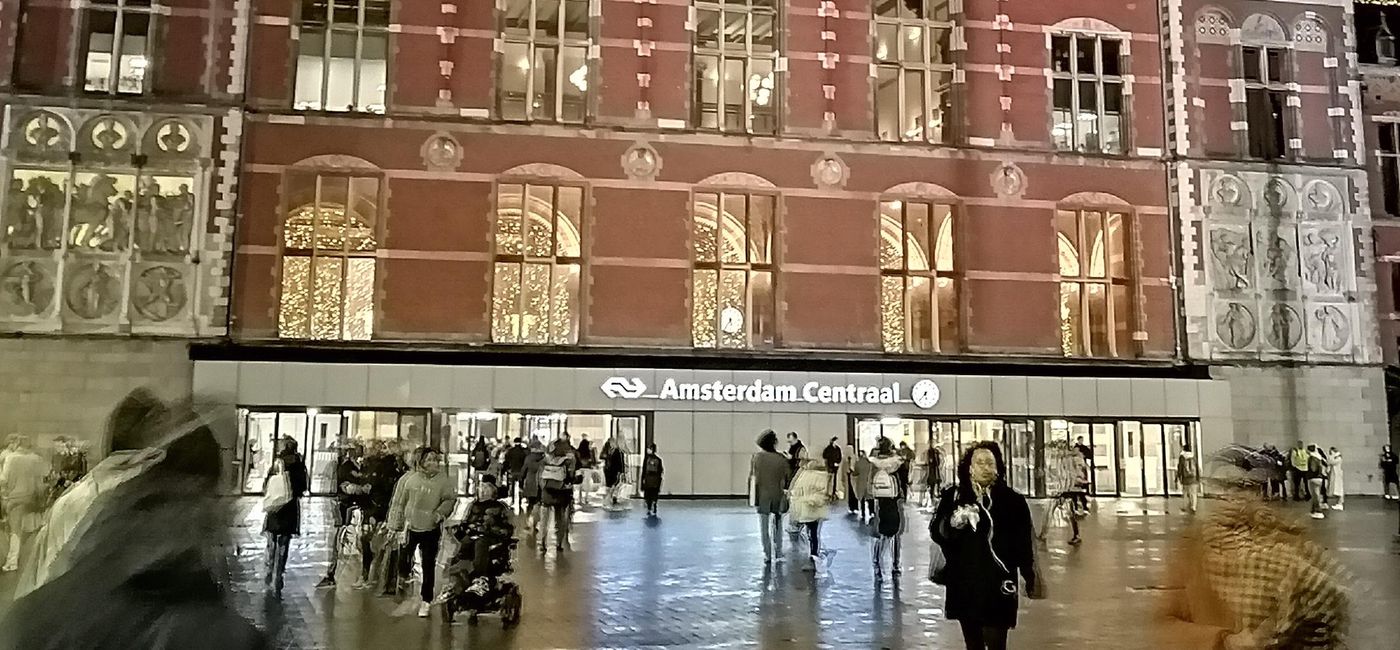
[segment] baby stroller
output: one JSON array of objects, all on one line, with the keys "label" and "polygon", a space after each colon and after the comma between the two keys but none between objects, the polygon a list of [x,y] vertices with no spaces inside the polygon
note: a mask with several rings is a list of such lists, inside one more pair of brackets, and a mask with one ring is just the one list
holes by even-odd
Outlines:
[{"label": "baby stroller", "polygon": [[[460,544],[447,573],[449,585],[443,600],[447,620],[452,621],[457,613],[464,612],[469,614],[468,623],[475,624],[480,613],[499,613],[503,626],[510,627],[518,623],[521,617],[522,599],[518,586],[506,576],[513,571],[512,554],[519,540],[513,538],[490,541],[483,545],[477,543],[482,539],[468,536],[464,524],[454,527],[452,534]],[[484,545],[485,559],[481,562],[476,562],[475,551]]]}]

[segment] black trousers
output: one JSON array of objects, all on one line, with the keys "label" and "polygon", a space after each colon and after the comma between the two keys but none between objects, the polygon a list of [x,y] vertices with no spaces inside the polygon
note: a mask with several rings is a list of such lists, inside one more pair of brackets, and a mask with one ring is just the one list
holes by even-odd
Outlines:
[{"label": "black trousers", "polygon": [[400,554],[399,576],[404,579],[410,575],[415,549],[420,553],[422,562],[422,582],[420,594],[424,601],[432,601],[435,586],[437,557],[441,535],[441,529],[436,528],[425,532],[408,531],[407,541]]},{"label": "black trousers", "polygon": [[1295,469],[1291,474],[1293,497],[1293,501],[1303,501],[1312,498],[1309,490],[1305,473]]},{"label": "black trousers", "polygon": [[967,650],[1006,650],[1008,630],[1003,628],[985,627],[978,623],[973,622],[959,621]]},{"label": "black trousers", "polygon": [[805,523],[809,538],[810,555],[815,556],[819,556],[820,542],[820,532],[821,520],[811,521]]}]

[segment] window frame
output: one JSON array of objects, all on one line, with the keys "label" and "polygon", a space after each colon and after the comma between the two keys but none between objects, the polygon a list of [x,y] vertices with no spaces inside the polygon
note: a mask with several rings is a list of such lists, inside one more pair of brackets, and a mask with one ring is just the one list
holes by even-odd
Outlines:
[{"label": "window frame", "polygon": [[[507,177],[498,179],[492,185],[492,212],[490,220],[490,247],[491,261],[488,321],[490,342],[494,344],[532,346],[562,346],[579,345],[584,339],[585,291],[587,267],[585,260],[586,241],[585,224],[591,195],[589,186],[585,182],[566,179],[531,177]],[[550,330],[547,341],[525,341],[524,322],[525,312],[524,270],[528,265],[547,265],[550,269],[551,289],[558,268],[573,266],[577,268],[578,280],[572,318],[572,340],[560,342],[554,340],[552,307],[547,309],[546,325]],[[522,204],[520,217],[521,229],[521,253],[503,253],[499,249],[501,202],[501,187],[511,185],[520,185],[522,201],[528,202],[531,188],[550,187],[553,210],[551,228],[551,256],[531,255],[529,250],[526,206]],[[496,269],[498,264],[514,264],[519,270],[521,278],[514,315],[518,318],[513,340],[497,340],[496,331],[497,311],[495,305],[497,274]],[[560,187],[579,189],[579,214],[575,216],[577,223],[579,252],[577,256],[559,255],[558,200]]]},{"label": "window frame", "polygon": [[[691,348],[710,350],[758,350],[779,348],[781,340],[777,317],[778,295],[778,280],[777,237],[783,198],[777,191],[764,188],[740,188],[700,187],[690,192],[690,246],[691,262],[689,288]],[[723,279],[725,272],[744,272],[744,344],[740,346],[724,345],[722,299]],[[744,233],[744,262],[728,262],[724,261],[723,242],[724,237],[723,210],[726,197],[743,197],[745,202]],[[695,300],[700,272],[714,272],[713,343],[701,346],[696,335],[697,306]],[[716,196],[715,249],[714,260],[700,260],[698,232],[700,195]],[[767,250],[766,262],[753,262],[751,251],[753,215],[752,202],[753,197],[762,197],[772,201],[765,245]],[[756,330],[754,278],[764,275],[768,278],[768,303],[764,310],[771,318],[770,325],[771,341],[762,340],[762,332]]]},{"label": "window frame", "polygon": [[[155,43],[161,18],[168,9],[158,0],[149,0],[149,5],[128,5],[129,0],[83,0],[80,8],[83,12],[81,55],[76,62],[81,69],[77,79],[84,94],[114,97],[138,97],[150,94],[153,88],[153,79],[155,68]],[[121,92],[120,87],[122,44],[129,35],[124,33],[125,22],[130,14],[140,14],[148,17],[143,55],[146,62],[139,92]],[[88,72],[90,64],[93,15],[98,12],[114,14],[111,46],[107,53],[110,57],[107,79],[108,88],[104,90],[88,87]]]},{"label": "window frame", "polygon": [[[1127,206],[1073,205],[1055,207],[1056,259],[1057,312],[1063,309],[1065,285],[1078,285],[1079,307],[1078,347],[1085,353],[1075,354],[1064,347],[1065,339],[1060,340],[1062,355],[1067,358],[1114,359],[1137,358],[1141,344],[1134,340],[1138,316],[1139,275],[1133,246],[1136,212]],[[1074,214],[1076,223],[1076,250],[1079,274],[1066,276],[1059,262],[1062,233],[1058,221],[1065,212]],[[1087,240],[1086,212],[1100,214],[1104,245],[1103,277],[1095,277],[1091,270],[1092,258],[1087,263],[1084,248],[1093,244]],[[1094,348],[1092,315],[1088,289],[1091,285],[1105,288],[1104,328],[1107,346],[1107,354],[1098,354]],[[1123,274],[1116,277],[1113,272],[1113,237],[1108,235],[1111,214],[1121,217]],[[1128,310],[1124,320],[1128,350],[1119,350],[1118,333],[1114,291],[1122,286]],[[1056,322],[1063,324],[1063,313],[1057,313]]]},{"label": "window frame", "polygon": [[[1130,74],[1124,74],[1130,69],[1129,35],[1123,34],[1061,30],[1048,33],[1049,76],[1051,144],[1056,150],[1088,154],[1122,156],[1131,151],[1131,103]],[[1100,145],[1094,150],[1079,144],[1081,133],[1078,117],[1082,111],[1081,88],[1082,83],[1093,83],[1096,95],[1094,109],[1098,128],[1094,131]],[[1070,84],[1071,131],[1069,135],[1070,147],[1058,145],[1054,133],[1059,124],[1056,113],[1061,110],[1056,104],[1055,85],[1062,80]],[[1112,151],[1106,147],[1104,135],[1107,113],[1104,88],[1115,84],[1119,88],[1120,106],[1118,113],[1118,150]],[[1093,57],[1097,70],[1091,74],[1079,71],[1079,44],[1082,39],[1092,39],[1094,49]],[[1070,45],[1069,55],[1070,69],[1064,72],[1055,70],[1055,54],[1054,43],[1056,38],[1068,38]],[[1104,40],[1118,43],[1118,74],[1110,75],[1104,72]]]},{"label": "window frame", "polygon": [[[960,239],[963,205],[959,200],[886,195],[879,199],[876,210],[877,246],[882,247],[886,204],[899,203],[901,249],[900,268],[891,268],[885,265],[878,247],[876,253],[879,260],[881,349],[884,353],[913,355],[922,354],[939,355],[960,354],[966,350],[966,334],[964,305],[966,286]],[[915,290],[910,284],[913,278],[925,278],[929,279],[930,330],[927,335],[930,346],[929,350],[915,349],[911,344],[911,326],[909,310],[911,295]],[[902,347],[897,350],[891,349],[884,340],[885,300],[884,282],[888,277],[901,280],[901,299]],[[909,263],[910,229],[910,217],[908,208],[911,203],[928,206],[929,223],[925,241],[930,249],[924,252],[928,259],[928,269],[912,269]],[[942,307],[938,299],[938,280],[948,280],[952,284],[956,309],[954,316],[956,330],[951,337],[956,349],[944,349]],[[934,216],[940,208],[947,208],[952,251],[951,269],[945,270],[939,269],[938,256],[940,222]]]},{"label": "window frame", "polygon": [[[1382,192],[1382,207],[1386,215],[1393,217],[1400,216],[1400,122],[1390,121],[1376,121],[1375,125],[1377,129],[1376,147],[1374,153],[1376,160],[1376,172]],[[1389,152],[1385,147],[1387,139],[1380,136],[1389,131]]]},{"label": "window frame", "polygon": [[[881,142],[920,142],[934,144],[954,144],[960,142],[961,94],[957,79],[960,66],[958,50],[954,48],[954,37],[959,21],[952,2],[947,3],[948,15],[946,20],[904,16],[907,6],[903,0],[896,0],[897,9],[893,17],[879,15],[880,7],[879,0],[871,4],[870,32],[872,51],[871,63],[875,73],[871,86],[871,99],[875,136]],[[921,78],[923,110],[918,118],[924,119],[934,107],[934,84],[930,82],[934,75],[948,74],[948,84],[946,92],[948,110],[936,138],[927,124],[922,126],[922,137],[914,138],[906,137],[907,133],[896,129],[895,138],[886,138],[881,133],[880,72],[894,70],[896,77],[896,116],[901,126],[908,112],[906,102],[908,98],[907,81],[910,72],[919,72]],[[916,62],[907,61],[902,50],[906,40],[905,35],[910,28],[919,28],[921,36],[921,60]],[[948,40],[947,62],[934,63],[932,54],[934,50],[930,36],[937,30],[947,30]],[[882,59],[879,54],[880,32],[882,28],[894,28],[897,51]],[[924,10],[929,0],[922,0]]]},{"label": "window frame", "polygon": [[[497,116],[504,121],[513,122],[562,124],[589,124],[593,118],[593,91],[596,86],[594,60],[591,56],[595,38],[595,29],[592,17],[592,0],[585,0],[587,27],[585,38],[570,38],[567,28],[567,8],[575,0],[553,0],[559,7],[553,32],[542,32],[537,24],[538,4],[549,0],[517,0],[528,5],[528,27],[523,35],[509,27],[505,7],[499,11],[498,31],[503,47],[498,63],[494,103]],[[530,64],[526,69],[524,95],[522,99],[525,114],[523,118],[507,117],[505,107],[504,70],[510,63],[503,52],[512,45],[525,45]],[[579,120],[564,120],[565,88],[571,81],[563,69],[563,54],[566,49],[583,49],[583,64],[586,71],[584,88],[579,90],[582,94]],[[537,50],[546,48],[554,50],[553,115],[544,117],[534,115],[535,80],[538,66],[534,65]]]},{"label": "window frame", "polygon": [[[1294,108],[1289,103],[1291,98],[1298,97],[1298,93],[1292,88],[1294,54],[1291,48],[1279,44],[1261,43],[1241,43],[1236,49],[1236,55],[1239,66],[1237,77],[1243,84],[1245,94],[1244,109],[1244,119],[1249,125],[1257,122],[1249,117],[1254,109],[1250,98],[1262,95],[1266,103],[1275,97],[1280,97],[1280,111],[1276,127],[1278,133],[1266,133],[1262,136],[1275,135],[1274,144],[1280,148],[1276,155],[1270,155],[1269,144],[1261,140],[1256,153],[1255,131],[1247,128],[1244,132],[1245,143],[1244,152],[1247,158],[1258,160],[1289,160],[1294,158],[1289,146],[1289,140],[1294,131],[1293,124]],[[1278,53],[1278,61],[1281,71],[1277,79],[1273,79],[1274,66],[1269,63],[1270,52]],[[1259,79],[1250,79],[1248,63],[1254,57]],[[1268,120],[1268,131],[1273,132],[1272,120]],[[1256,50],[1252,58],[1250,50]]]},{"label": "window frame", "polygon": [[[692,0],[691,6],[696,17],[696,29],[691,30],[691,90],[690,97],[692,126],[696,131],[743,135],[776,136],[783,131],[783,87],[780,72],[783,48],[782,37],[784,12],[781,0]],[[754,130],[755,101],[749,97],[752,91],[744,90],[740,117],[742,129],[726,129],[727,108],[724,72],[729,61],[741,61],[744,83],[746,89],[752,77],[755,62],[767,62],[773,82],[770,90],[772,130]],[[716,63],[714,126],[704,126],[705,116],[710,113],[702,99],[705,87],[699,78],[701,58],[712,58]],[[756,52],[754,48],[754,18],[757,13],[770,17],[772,48],[769,52]],[[725,37],[725,16],[736,12],[745,14],[745,26],[742,46],[734,49]],[[701,44],[700,17],[701,12],[717,12],[716,45]]]},{"label": "window frame", "polygon": [[[278,229],[278,316],[276,326],[277,338],[287,340],[328,341],[349,341],[374,340],[378,329],[379,303],[377,296],[380,279],[378,253],[383,241],[382,217],[386,200],[387,180],[383,173],[362,169],[303,169],[291,168],[283,174],[284,191],[287,195],[282,208],[282,216]],[[350,250],[348,237],[343,237],[341,250],[323,249],[317,246],[318,237],[313,223],[310,248],[291,248],[287,246],[286,228],[294,210],[303,206],[291,203],[292,178],[298,176],[315,178],[315,193],[311,204],[319,217],[325,179],[345,178],[348,190],[353,179],[372,179],[375,184],[375,218],[370,228],[375,239],[375,247],[368,251]],[[316,260],[327,257],[344,260],[340,273],[338,335],[333,338],[318,338],[314,336],[315,310],[314,296]],[[368,336],[364,339],[348,337],[347,294],[350,273],[349,264],[350,259],[374,259],[375,270],[371,298],[371,310],[372,314]],[[283,333],[281,312],[283,307],[286,267],[287,258],[307,258],[310,277],[308,288],[306,336],[290,336]],[[347,194],[347,225],[349,208]]]},{"label": "window frame", "polygon": [[[312,0],[300,0],[297,5],[296,46],[291,53],[297,62],[292,66],[290,99],[293,110],[315,112],[361,114],[387,114],[389,106],[389,90],[392,86],[392,67],[391,54],[394,49],[394,33],[390,30],[395,14],[395,3],[390,0],[326,0],[326,12],[323,23],[316,27],[308,27],[306,9]],[[355,36],[355,50],[350,91],[352,102],[346,109],[328,107],[330,87],[332,52],[336,33],[344,34],[353,32]],[[357,105],[361,89],[365,39],[367,34],[383,35],[385,45],[384,64],[384,90],[380,111]],[[314,105],[298,106],[296,90],[299,74],[302,41],[308,32],[319,33],[324,37],[320,54],[321,70],[318,99]],[[356,19],[353,29],[342,27],[348,23],[337,23],[334,19],[336,3],[354,1],[357,8]],[[370,2],[383,2],[387,22],[382,26],[365,24],[367,8]]]}]

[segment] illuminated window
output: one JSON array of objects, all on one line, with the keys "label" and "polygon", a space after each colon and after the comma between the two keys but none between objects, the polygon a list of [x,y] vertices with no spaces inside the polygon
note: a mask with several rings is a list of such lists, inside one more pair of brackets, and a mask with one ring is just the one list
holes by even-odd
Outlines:
[{"label": "illuminated window", "polygon": [[1058,263],[1060,280],[1059,300],[1062,351],[1067,356],[1104,357],[1134,356],[1131,336],[1133,307],[1131,300],[1131,271],[1126,248],[1128,217],[1125,213],[1090,210],[1058,210],[1056,214]]},{"label": "illuminated window", "polygon": [[527,184],[500,184],[497,189],[494,237],[494,272],[492,314],[492,341],[499,343],[545,344],[563,345],[577,343],[579,335],[581,252],[581,228],[584,192],[582,187]]},{"label": "illuminated window", "polygon": [[768,195],[719,192],[702,192],[694,194],[693,227],[694,267],[692,273],[692,330],[694,346],[704,348],[744,348],[773,346],[775,338],[775,303],[773,285],[772,245],[776,199]]},{"label": "illuminated window", "polygon": [[498,110],[501,118],[514,121],[537,121],[579,123],[586,119],[588,91],[592,81],[587,55],[591,42],[590,37],[589,0],[505,0],[503,32],[504,41],[498,90]]},{"label": "illuminated window", "polygon": [[294,107],[299,110],[352,111],[384,113],[387,81],[387,59],[389,36],[390,0],[301,0],[300,31],[294,98]]},{"label": "illuminated window", "polygon": [[875,105],[877,133],[881,140],[947,142],[952,138],[954,94],[953,81],[955,66],[951,43],[954,25],[949,0],[875,0],[874,11],[876,78]]},{"label": "illuminated window", "polygon": [[380,179],[376,177],[321,173],[292,173],[286,180],[291,207],[284,223],[279,326],[279,336],[283,338],[330,340],[369,340],[373,335],[374,313],[376,226],[380,193]]},{"label": "illuminated window", "polygon": [[1281,47],[1244,46],[1240,47],[1241,65],[1245,87],[1248,144],[1250,157],[1269,160],[1286,157],[1288,99],[1293,94],[1289,88],[1288,61],[1287,50]]},{"label": "illuminated window", "polygon": [[882,338],[884,351],[898,353],[951,353],[960,350],[959,303],[959,283],[954,254],[954,219],[952,206],[917,201],[887,200],[880,203],[880,242]]},{"label": "illuminated window", "polygon": [[736,133],[773,134],[777,128],[777,105],[780,97],[775,74],[777,55],[775,0],[696,0],[694,4],[697,20],[694,41],[694,73],[693,102],[696,124],[700,129]]},{"label": "illuminated window", "polygon": [[151,0],[86,0],[87,9],[84,44],[86,51],[84,73],[84,90],[98,93],[139,95],[146,91],[151,57],[152,30],[154,19],[161,9]]},{"label": "illuminated window", "polygon": [[1125,65],[1121,40],[1088,34],[1067,33],[1051,36],[1051,68],[1053,80],[1053,119],[1052,136],[1056,148],[1089,153],[1124,153],[1123,133],[1125,116],[1125,83],[1123,72]]}]

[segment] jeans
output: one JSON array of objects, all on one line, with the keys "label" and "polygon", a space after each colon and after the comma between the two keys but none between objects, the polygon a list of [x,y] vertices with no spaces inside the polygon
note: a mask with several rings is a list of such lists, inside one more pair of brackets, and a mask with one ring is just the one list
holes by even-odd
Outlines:
[{"label": "jeans", "polygon": [[818,557],[820,548],[820,532],[821,520],[815,520],[817,521],[807,522],[805,524],[809,539],[810,556]]},{"label": "jeans", "polygon": [[894,536],[890,537],[882,536],[876,536],[872,545],[872,558],[877,573],[882,570],[882,562],[885,548],[892,545],[892,561],[891,565],[892,571],[899,571],[900,567],[901,545],[900,536]]},{"label": "jeans", "polygon": [[1194,483],[1188,484],[1182,483],[1183,495],[1186,501],[1186,510],[1193,513],[1197,511],[1200,492],[1200,486]]},{"label": "jeans", "polygon": [[[566,502],[548,506],[554,522],[555,540],[556,548],[561,549],[568,543],[571,517],[571,504]],[[540,536],[542,544],[547,525],[547,520],[542,520],[540,524]],[[545,513],[545,517],[549,517],[549,513]]]},{"label": "jeans", "polygon": [[974,622],[959,621],[967,650],[1006,650],[1008,630],[1002,628],[986,627]]},{"label": "jeans", "polygon": [[284,577],[292,534],[279,534],[267,533],[268,545],[266,559],[266,566],[265,583],[274,584],[276,590],[280,592],[283,586]]},{"label": "jeans", "polygon": [[398,573],[400,579],[406,579],[411,572],[415,548],[420,553],[422,568],[422,582],[420,594],[424,602],[433,600],[436,575],[437,557],[441,535],[441,529],[436,528],[428,531],[408,531],[406,543],[401,551]]},{"label": "jeans", "polygon": [[774,555],[774,537],[778,537],[777,551],[781,553],[781,540],[782,518],[781,514],[761,514],[759,516],[761,536],[765,559],[770,561]]}]

